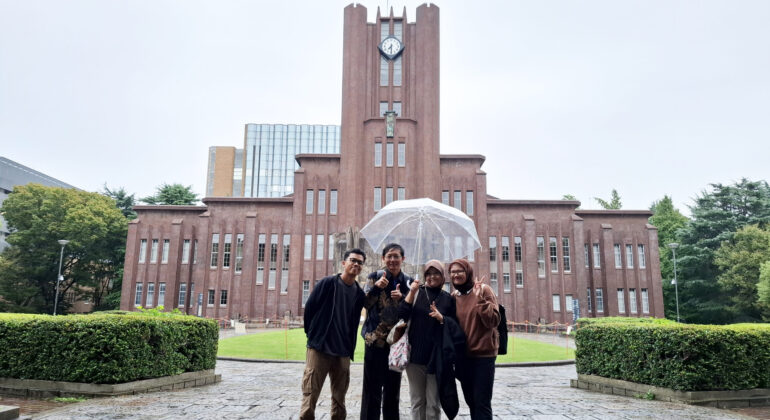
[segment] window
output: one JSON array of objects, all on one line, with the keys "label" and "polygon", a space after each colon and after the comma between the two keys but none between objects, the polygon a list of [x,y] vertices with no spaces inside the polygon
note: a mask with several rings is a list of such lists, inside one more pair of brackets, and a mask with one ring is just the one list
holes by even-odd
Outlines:
[{"label": "window", "polygon": [[614,244],[614,250],[615,268],[619,269],[622,268],[621,253],[621,249],[620,244]]},{"label": "window", "polygon": [[629,300],[630,312],[635,314],[638,312],[637,303],[636,293],[636,289],[631,288],[630,290],[629,288]]},{"label": "window", "polygon": [[457,190],[454,191],[453,202],[453,207],[457,209],[462,211],[461,195],[461,191]]},{"label": "window", "polygon": [[310,281],[308,280],[303,280],[302,285],[302,307],[304,308],[307,301],[309,297],[310,291]]},{"label": "window", "polygon": [[393,166],[394,162],[394,146],[392,142],[388,142],[387,144],[386,142],[386,166],[391,167]]},{"label": "window", "polygon": [[375,143],[374,148],[375,155],[374,158],[374,166],[377,167],[381,167],[382,165],[382,143]]},{"label": "window", "polygon": [[266,240],[266,234],[259,234],[258,238],[257,267],[256,284],[263,284],[264,274],[264,268]]},{"label": "window", "polygon": [[213,289],[209,289],[207,293],[207,305],[209,306],[213,306],[215,302],[215,290]]},{"label": "window", "polygon": [[314,201],[314,191],[312,190],[306,190],[306,214],[311,214],[313,213]]},{"label": "window", "polygon": [[318,214],[325,214],[326,200],[326,191],[324,190],[319,190],[318,193],[318,211],[317,209]]},{"label": "window", "polygon": [[637,245],[638,253],[638,260],[639,268],[642,269],[646,268],[646,261],[644,245],[643,244],[639,244]]},{"label": "window", "polygon": [[330,234],[328,238],[328,254],[327,259],[329,260],[333,260],[334,254],[334,235]]},{"label": "window", "polygon": [[321,234],[317,235],[316,236],[316,260],[323,260],[324,248],[324,241],[325,235]]},{"label": "window", "polygon": [[144,263],[146,259],[147,241],[147,239],[141,239],[140,243],[139,258],[139,263]]},{"label": "window", "polygon": [[277,260],[278,244],[278,235],[276,234],[272,234],[271,236],[270,261],[270,266],[274,268],[276,265]]},{"label": "window", "polygon": [[382,207],[382,196],[381,187],[374,187],[374,211],[379,211]]},{"label": "window", "polygon": [[161,281],[158,285],[158,300],[157,305],[160,306],[165,306],[165,299],[166,283]]},{"label": "window", "polygon": [[393,86],[401,86],[402,76],[402,56],[400,55],[393,60]]},{"label": "window", "polygon": [[393,200],[393,188],[391,187],[386,187],[386,192],[385,203],[386,205],[391,203]]},{"label": "window", "polygon": [[584,252],[585,264],[585,268],[590,268],[589,249],[589,244],[585,243],[587,244],[584,244]]},{"label": "window", "polygon": [[564,272],[571,272],[570,249],[569,241],[569,237],[562,237],[562,244],[563,262],[563,266]]},{"label": "window", "polygon": [[161,263],[165,264],[168,263],[169,252],[170,244],[170,240],[168,239],[164,239],[163,243],[162,254]]},{"label": "window", "polygon": [[473,216],[474,212],[473,210],[474,206],[473,195],[473,191],[466,191],[466,214],[470,216]]},{"label": "window", "polygon": [[330,193],[330,199],[329,214],[334,215],[338,214],[337,213],[337,190],[331,190]]},{"label": "window", "polygon": [[236,251],[235,268],[235,272],[238,273],[242,272],[243,252],[244,234],[237,234],[236,239]]},{"label": "window", "polygon": [[210,267],[212,268],[216,268],[217,266],[219,246],[219,234],[213,234],[212,237],[212,245],[210,263]]},{"label": "window", "polygon": [[447,205],[449,205],[449,191],[445,190],[443,191],[442,192],[442,204]]},{"label": "window", "polygon": [[139,282],[137,284],[136,282],[135,297],[135,307],[137,307],[141,306],[142,302],[143,288],[143,283]]},{"label": "window", "polygon": [[624,295],[624,289],[620,288],[617,289],[618,309],[619,313],[624,313],[626,312]]},{"label": "window", "polygon": [[[394,101],[393,104],[393,110],[396,114],[398,116],[402,116],[402,103],[397,101]],[[395,76],[394,74],[394,78],[395,80]]]},{"label": "window", "polygon": [[157,261],[157,257],[159,240],[157,239],[153,239],[152,242],[151,248],[150,263],[156,263]]},{"label": "window", "polygon": [[290,257],[290,235],[288,234],[284,234],[282,238],[283,254],[283,267],[287,269],[288,269],[288,265]]},{"label": "window", "polygon": [[491,272],[490,275],[490,286],[497,296],[498,294],[498,284],[497,273],[495,272]]},{"label": "window", "polygon": [[[523,271],[522,260],[522,244],[521,237],[516,236],[514,239],[514,256],[515,268],[517,272]],[[507,238],[504,238],[504,241],[507,242]],[[505,258],[504,261],[508,261]]]},{"label": "window", "polygon": [[221,290],[220,293],[220,306],[225,306],[227,305],[228,295],[228,291],[226,290]]},{"label": "window", "polygon": [[502,240],[501,248],[502,254],[502,262],[509,262],[510,260],[510,250],[509,237],[503,235]]},{"label": "window", "polygon": [[405,187],[399,187],[398,190],[398,200],[405,200]]},{"label": "window", "polygon": [[560,299],[560,295],[556,294],[553,294],[552,297],[553,312],[560,312],[561,310]]},{"label": "window", "polygon": [[510,274],[509,272],[504,272],[503,274],[504,290],[505,292],[509,292],[511,291],[511,287]]},{"label": "window", "polygon": [[634,258],[633,245],[629,244],[626,244],[626,256],[627,268],[633,268],[634,266],[634,261],[633,263]]},{"label": "window", "polygon": [[380,102],[379,105],[379,115],[380,117],[384,117],[386,112],[388,111],[388,102]]},{"label": "window", "polygon": [[398,146],[398,166],[401,167],[405,167],[405,144],[403,143],[399,143]]},{"label": "window", "polygon": [[490,238],[489,236],[489,256],[490,262],[495,262],[496,260],[497,246],[497,241],[495,236],[491,236]]},{"label": "window", "polygon": [[184,306],[186,301],[186,295],[187,287],[186,283],[180,283],[179,287],[178,306]]},{"label": "window", "polygon": [[649,306],[648,289],[644,288],[641,289],[642,303],[642,309],[643,313],[648,314],[649,312]]},{"label": "window", "polygon": [[593,263],[594,268],[599,268],[601,267],[600,258],[600,246],[598,243],[594,243],[593,246],[593,251],[594,265]]},{"label": "window", "polygon": [[188,239],[184,239],[183,243],[182,258],[182,264],[185,264],[189,263],[190,244],[190,240]]},{"label": "window", "polygon": [[587,297],[587,309],[589,313],[592,311],[592,306],[591,289],[589,288],[586,289],[587,293],[586,295]]},{"label": "window", "polygon": [[551,272],[559,272],[558,265],[558,261],[557,248],[558,246],[556,237],[549,237],[549,244],[550,258]]},{"label": "window", "polygon": [[232,234],[225,234],[224,238],[223,257],[223,268],[230,268],[231,250]]},{"label": "window", "polygon": [[542,278],[545,277],[545,256],[544,241],[544,237],[540,236],[536,237],[537,245],[537,255],[538,273],[538,277]]},{"label": "window", "polygon": [[312,235],[308,234],[307,233],[304,237],[304,253],[303,257],[306,261],[311,259],[312,247]]},{"label": "window", "polygon": [[197,239],[193,241],[193,264],[197,264],[198,245],[198,241]]},{"label": "window", "polygon": [[149,307],[148,308],[153,306],[154,298],[155,284],[153,283],[148,283],[147,286],[147,294],[145,307]]},{"label": "window", "polygon": [[388,86],[389,80],[389,61],[386,57],[380,56],[380,86]]},{"label": "window", "polygon": [[598,287],[595,291],[596,305],[596,311],[602,313],[604,312],[603,299],[603,289],[599,288]]},{"label": "window", "polygon": [[268,279],[268,288],[269,290],[273,290],[275,289],[276,281],[276,269],[275,267],[271,267],[269,268]]},{"label": "window", "polygon": [[195,296],[194,292],[194,288],[195,284],[193,281],[192,283],[190,283],[189,293],[190,297],[190,305],[191,307],[194,303]]},{"label": "window", "polygon": [[568,312],[573,312],[573,306],[574,308],[573,300],[573,296],[570,294],[566,295],[565,296],[565,311]]}]

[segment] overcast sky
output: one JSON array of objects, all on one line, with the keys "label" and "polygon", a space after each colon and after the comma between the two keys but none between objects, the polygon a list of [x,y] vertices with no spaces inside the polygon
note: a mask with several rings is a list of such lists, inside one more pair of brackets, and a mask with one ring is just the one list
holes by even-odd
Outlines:
[{"label": "overcast sky", "polygon": [[[649,1],[452,1],[437,2],[441,12],[441,152],[484,154],[489,194],[505,199],[560,199],[565,193],[577,196],[586,208],[599,208],[592,197],[608,198],[613,187],[619,191],[626,209],[644,209],[667,193],[682,210],[710,183],[730,183],[743,177],[770,180],[770,1]],[[340,124],[343,8],[349,1],[327,0],[290,1],[94,0],[0,0],[0,155],[86,190],[123,187],[138,197],[149,195],[162,182],[190,185],[201,197],[205,191],[208,146],[216,145],[242,147],[245,123]],[[378,7],[394,6],[398,16],[405,5],[410,22],[420,1],[365,1],[372,22]]]}]

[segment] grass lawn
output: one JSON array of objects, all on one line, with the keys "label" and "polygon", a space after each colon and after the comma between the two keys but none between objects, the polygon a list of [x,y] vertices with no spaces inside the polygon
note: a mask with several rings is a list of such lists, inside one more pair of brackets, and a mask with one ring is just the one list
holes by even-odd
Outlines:
[{"label": "grass lawn", "polygon": [[[303,329],[293,329],[288,331],[281,330],[245,335],[223,339],[219,341],[218,355],[223,356],[258,359],[305,360],[306,338]],[[563,346],[509,336],[509,349],[507,355],[498,356],[497,362],[502,363],[574,359],[574,351]],[[355,354],[355,361],[363,362],[363,340],[359,334]],[[564,339],[559,339],[555,342],[563,342]]]}]

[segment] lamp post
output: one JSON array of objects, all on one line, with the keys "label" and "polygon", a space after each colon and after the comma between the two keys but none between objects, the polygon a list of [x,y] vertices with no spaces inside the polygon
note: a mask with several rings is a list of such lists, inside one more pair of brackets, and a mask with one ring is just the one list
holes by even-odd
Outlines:
[{"label": "lamp post", "polygon": [[63,253],[65,245],[69,243],[69,240],[58,240],[58,242],[61,246],[60,258],[59,265],[57,281],[56,282],[55,301],[53,313],[54,317],[56,315],[58,303],[58,299],[60,284],[63,279],[61,272],[63,257]]},{"label": "lamp post", "polygon": [[675,285],[676,307],[677,318],[677,322],[680,322],[678,290],[677,273],[676,250],[680,244],[677,243],[669,243],[668,246],[672,251],[673,255],[674,269],[674,275],[673,284]]}]

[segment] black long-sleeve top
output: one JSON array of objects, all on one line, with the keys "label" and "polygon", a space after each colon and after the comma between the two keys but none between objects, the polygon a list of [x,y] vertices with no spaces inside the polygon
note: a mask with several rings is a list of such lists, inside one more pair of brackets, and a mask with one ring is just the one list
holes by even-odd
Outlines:
[{"label": "black long-sleeve top", "polygon": [[435,302],[438,311],[444,316],[457,321],[455,300],[441,288],[432,288],[421,286],[413,305],[403,299],[398,308],[398,317],[411,322],[409,329],[409,342],[411,346],[410,363],[428,365],[433,351],[434,345],[441,342],[442,331],[443,325],[429,315],[431,302]]}]

